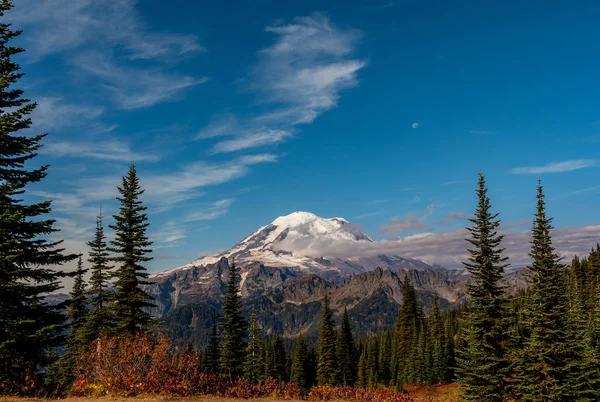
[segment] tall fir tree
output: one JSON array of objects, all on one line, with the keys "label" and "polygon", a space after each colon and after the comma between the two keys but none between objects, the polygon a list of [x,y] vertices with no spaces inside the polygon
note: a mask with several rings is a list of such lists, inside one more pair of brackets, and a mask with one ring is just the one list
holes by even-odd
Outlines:
[{"label": "tall fir tree", "polygon": [[338,381],[339,385],[347,385],[351,386],[355,384],[357,375],[357,362],[356,350],[347,310],[345,307],[340,327],[337,344]]},{"label": "tall fir tree", "polygon": [[235,261],[233,261],[229,271],[229,275],[226,288],[225,299],[222,310],[222,318],[223,340],[221,344],[220,359],[220,373],[230,379],[235,379],[243,375],[245,352],[244,340],[246,324],[241,312],[241,297],[239,293],[239,286]]},{"label": "tall fir tree", "polygon": [[472,238],[466,240],[473,246],[468,251],[470,255],[467,262],[463,263],[472,276],[467,288],[469,307],[464,324],[463,332],[464,336],[457,359],[461,398],[465,400],[505,401],[507,397],[507,378],[510,371],[511,363],[507,355],[510,341],[507,300],[503,283],[503,276],[507,258],[502,256],[504,249],[500,247],[503,237],[496,232],[501,223],[497,218],[498,214],[491,214],[491,203],[488,196],[484,176],[480,173],[477,188],[478,203],[474,218],[469,219],[474,225],[468,228]]},{"label": "tall fir tree", "polygon": [[308,353],[304,339],[304,337],[300,333],[295,347],[291,372],[291,382],[299,386],[303,393],[307,392],[309,388],[308,377],[307,379],[308,365]]},{"label": "tall fir tree", "polygon": [[88,261],[91,265],[90,269],[91,273],[89,284],[89,289],[87,293],[90,298],[91,308],[89,318],[86,324],[86,336],[90,342],[96,339],[103,333],[113,327],[114,319],[110,304],[112,297],[112,293],[108,287],[109,282],[112,278],[112,268],[109,264],[109,255],[107,248],[106,237],[104,233],[102,209],[99,214],[96,219],[96,230],[93,240],[86,243],[90,249]]},{"label": "tall fir tree", "polygon": [[[61,280],[66,274],[54,268],[78,257],[64,254],[64,249],[60,248],[61,241],[48,240],[47,236],[55,235],[54,220],[42,218],[51,211],[51,200],[30,204],[24,202],[23,197],[28,185],[42,181],[46,177],[48,166],[31,167],[45,135],[25,135],[20,133],[30,128],[32,122],[29,116],[37,105],[23,97],[23,91],[15,87],[23,75],[13,57],[23,52],[23,48],[11,46],[9,42],[20,35],[21,31],[12,30],[10,24],[0,21],[0,295],[0,393],[29,393],[34,391],[30,384],[39,385],[42,379],[40,369],[52,364],[56,354],[52,352],[64,342],[64,317],[59,306],[51,306],[45,302],[45,295],[58,291],[61,287]],[[0,4],[0,20],[5,22],[5,13],[13,7],[11,0],[2,0]]]},{"label": "tall fir tree", "polygon": [[381,337],[378,360],[379,361],[378,370],[378,377],[382,385],[386,386],[390,385],[391,378],[390,371],[391,360],[392,350],[392,339],[393,335],[391,331],[386,331]]},{"label": "tall fir tree", "polygon": [[212,374],[218,374],[219,370],[220,354],[220,340],[218,322],[216,311],[213,315],[212,327],[211,328],[211,333],[207,350],[207,367],[208,371]]},{"label": "tall fir tree", "polygon": [[518,365],[516,380],[517,397],[530,401],[550,401],[579,400],[586,395],[584,391],[587,387],[576,383],[580,381],[588,381],[584,376],[584,338],[579,338],[578,331],[570,331],[570,312],[568,293],[566,267],[560,263],[561,258],[555,253],[550,232],[553,228],[551,224],[552,218],[547,217],[542,184],[538,181],[537,196],[537,208],[533,228],[530,257],[533,263],[529,266],[531,283],[526,302],[526,324],[529,328],[530,334],[521,353],[521,358]]},{"label": "tall fir tree", "polygon": [[86,336],[85,325],[88,319],[88,314],[84,276],[87,270],[83,268],[82,258],[79,257],[77,268],[75,272],[73,289],[71,293],[67,311],[69,332],[66,338],[66,345],[65,352],[60,358],[57,363],[56,372],[57,376],[51,379],[50,383],[53,384],[54,391],[60,394],[64,393],[75,380],[78,361],[81,356],[86,350],[89,344]]},{"label": "tall fir tree", "polygon": [[259,380],[264,369],[262,366],[260,343],[259,339],[260,337],[260,332],[254,307],[253,305],[252,310],[248,335],[248,344],[246,348],[246,355],[244,367],[244,374],[246,379],[251,383],[255,383]]},{"label": "tall fir tree", "polygon": [[417,331],[420,318],[420,313],[415,290],[406,274],[403,279],[402,296],[402,304],[395,324],[392,355],[392,380],[398,389],[402,389],[404,384],[409,382],[407,370],[409,369],[408,365],[410,361],[413,347],[418,335]]},{"label": "tall fir tree", "polygon": [[439,298],[436,294],[434,301],[433,309],[430,320],[431,322],[429,326],[430,330],[430,341],[432,366],[431,367],[431,379],[433,383],[442,383],[447,375],[445,373],[447,365],[445,331],[440,310]]},{"label": "tall fir tree", "polygon": [[320,328],[319,351],[317,370],[317,381],[319,385],[336,385],[337,364],[336,357],[336,340],[335,323],[332,312],[330,308],[328,296],[326,294],[323,300],[321,330]]},{"label": "tall fir tree", "polygon": [[367,344],[363,344],[359,359],[358,367],[358,371],[357,386],[364,389],[368,387],[369,383],[368,364],[368,354],[367,356],[368,351]]},{"label": "tall fir tree", "polygon": [[132,162],[129,168],[128,175],[122,178],[122,185],[118,187],[120,207],[119,214],[113,216],[116,224],[108,226],[115,231],[115,239],[110,242],[111,247],[107,250],[117,255],[112,259],[119,264],[116,274],[114,301],[115,329],[116,333],[146,331],[159,324],[146,310],[156,306],[152,303],[153,298],[140,287],[147,284],[148,273],[143,263],[152,260],[146,255],[152,252],[149,248],[152,243],[145,234],[149,223],[145,212],[147,208],[143,204],[139,197],[145,192],[140,185],[135,166]]}]

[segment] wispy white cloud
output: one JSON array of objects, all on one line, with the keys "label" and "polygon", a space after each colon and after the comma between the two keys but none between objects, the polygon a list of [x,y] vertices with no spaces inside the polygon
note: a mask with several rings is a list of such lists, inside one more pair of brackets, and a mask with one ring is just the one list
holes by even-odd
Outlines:
[{"label": "wispy white cloud", "polygon": [[239,137],[224,141],[219,142],[214,146],[213,153],[233,152],[235,151],[257,147],[267,145],[275,144],[283,142],[292,136],[291,132],[283,130],[275,130],[269,129],[264,131]]},{"label": "wispy white cloud", "polygon": [[23,38],[27,43],[28,55],[36,60],[52,54],[58,54],[77,49],[89,44],[101,45],[105,44],[116,45],[125,49],[129,59],[153,59],[161,57],[177,57],[190,52],[204,50],[195,36],[168,32],[157,32],[150,30],[135,7],[139,0],[19,0],[8,14],[8,20],[20,28],[27,28],[28,35]]},{"label": "wispy white cloud", "polygon": [[311,123],[323,113],[337,106],[342,90],[354,87],[358,84],[357,72],[366,65],[365,61],[354,58],[352,55],[361,37],[360,31],[339,28],[332,24],[328,18],[320,14],[315,14],[311,16],[296,18],[292,24],[270,26],[265,29],[276,36],[274,43],[258,52],[259,61],[250,69],[246,82],[249,90],[258,95],[258,104],[270,104],[270,111],[252,114],[243,118],[230,114],[220,117],[198,133],[198,138],[210,138],[230,135],[233,139],[218,142],[214,147],[213,152],[231,152],[251,148],[281,143],[292,138],[296,126]]},{"label": "wispy white cloud", "polygon": [[[187,88],[206,82],[208,78],[185,76],[163,72],[167,62],[172,63],[185,54],[204,50],[195,36],[168,32],[157,32],[150,29],[136,9],[137,0],[20,0],[7,16],[16,27],[27,31],[27,35],[23,37],[28,51],[26,55],[33,62],[58,53],[66,61],[92,77],[92,84],[99,83],[113,94],[115,100],[120,107],[126,109],[144,108],[173,98]],[[133,62],[143,60],[143,64]]]},{"label": "wispy white cloud", "polygon": [[557,196],[548,199],[551,200],[565,198],[578,195],[592,192],[596,191],[596,192],[600,191],[600,186],[592,186],[586,188],[569,192],[561,194]]},{"label": "wispy white cloud", "polygon": [[354,219],[359,220],[363,219],[380,215],[384,213],[384,211],[374,211],[376,212],[371,212],[362,214],[355,217]]},{"label": "wispy white cloud", "polygon": [[136,162],[145,161],[157,161],[160,159],[157,155],[138,153],[130,150],[129,145],[116,140],[104,140],[97,142],[51,142],[45,145],[41,150],[42,153],[49,154],[55,157],[63,157],[68,156],[74,158],[90,158],[113,161],[132,161]]},{"label": "wispy white cloud", "polygon": [[103,107],[66,103],[61,97],[36,97],[37,106],[32,114],[33,129],[50,130],[59,128],[79,126],[84,124],[88,124],[98,118],[104,111]]},{"label": "wispy white cloud", "polygon": [[376,199],[378,200],[373,200],[368,202],[366,205],[370,206],[372,205],[376,205],[388,202],[388,200],[386,199]]},{"label": "wispy white cloud", "polygon": [[175,75],[163,72],[160,68],[150,69],[142,69],[131,67],[120,66],[112,62],[99,52],[89,52],[74,59],[73,63],[82,70],[89,73],[104,83],[104,87],[112,93],[116,102],[124,109],[136,109],[151,106],[163,101],[175,99],[183,90],[206,82],[210,78]]},{"label": "wispy white cloud", "polygon": [[185,222],[189,222],[209,220],[215,219],[226,214],[228,212],[228,208],[232,203],[234,199],[224,199],[212,203],[210,207],[202,210],[197,210],[189,214],[184,220]]},{"label": "wispy white cloud", "polygon": [[490,134],[490,131],[488,130],[484,130],[478,129],[480,130],[468,130],[467,132],[471,134],[477,134],[481,135]]},{"label": "wispy white cloud", "polygon": [[[251,166],[263,163],[271,163],[277,161],[277,156],[270,154],[258,154],[245,156],[231,161],[220,163],[212,163],[200,161],[185,165],[172,173],[154,174],[146,174],[142,171],[139,172],[141,184],[145,190],[144,197],[145,201],[156,208],[156,212],[163,212],[169,210],[176,204],[202,196],[201,188],[225,183],[242,177],[248,174]],[[107,176],[105,177],[89,178],[78,180],[72,183],[74,190],[71,196],[82,199],[84,203],[98,202],[103,200],[112,199],[116,196],[116,187],[120,182],[120,176]]]},{"label": "wispy white cloud", "polygon": [[429,205],[424,213],[416,212],[410,212],[406,218],[394,217],[391,219],[389,223],[380,227],[380,231],[384,233],[402,233],[417,230],[427,230],[432,226],[427,222],[427,218],[435,211],[436,207],[435,205]]},{"label": "wispy white cloud", "polygon": [[510,173],[517,174],[533,174],[556,173],[572,171],[594,166],[597,164],[597,160],[581,159],[579,160],[571,160],[560,162],[553,162],[540,166],[520,167],[511,169]]}]

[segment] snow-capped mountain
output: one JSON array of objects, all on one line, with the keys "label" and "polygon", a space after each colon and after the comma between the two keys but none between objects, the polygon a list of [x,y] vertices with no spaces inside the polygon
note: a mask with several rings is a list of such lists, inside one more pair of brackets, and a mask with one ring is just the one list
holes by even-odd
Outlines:
[{"label": "snow-capped mountain", "polygon": [[279,217],[269,224],[260,228],[227,251],[217,255],[202,257],[189,264],[154,275],[158,277],[168,275],[174,271],[217,263],[221,258],[234,259],[237,265],[241,267],[257,262],[272,267],[285,267],[318,274],[324,277],[345,277],[349,275],[373,270],[377,267],[394,269],[409,268],[431,268],[431,266],[421,261],[393,255],[380,255],[371,257],[355,256],[342,257],[336,256],[316,255],[310,245],[342,245],[347,249],[352,249],[352,245],[373,241],[370,237],[362,232],[359,227],[340,217],[330,218],[323,218],[309,212],[295,212],[285,216]]},{"label": "snow-capped mountain", "polygon": [[[425,309],[430,308],[437,294],[443,307],[461,303],[468,278],[464,271],[431,266],[421,261],[403,258],[395,255],[371,255],[359,252],[376,244],[369,236],[343,218],[322,218],[307,212],[295,212],[277,219],[248,236],[228,250],[217,255],[204,257],[184,266],[152,275],[151,282],[145,289],[154,299],[156,307],[150,312],[164,320],[163,330],[175,334],[181,345],[191,341],[198,348],[206,345],[214,317],[223,303],[229,272],[234,258],[239,270],[239,286],[245,315],[253,308],[265,333],[275,333],[287,336],[295,336],[300,333],[310,337],[319,331],[322,298],[327,294],[335,314],[341,314],[346,308],[358,334],[364,335],[370,331],[389,329],[395,321],[401,301],[402,283],[407,276],[416,287],[418,300]],[[525,283],[522,271],[507,274],[507,280],[515,291]],[[344,250],[335,257],[320,254],[316,250]]]}]

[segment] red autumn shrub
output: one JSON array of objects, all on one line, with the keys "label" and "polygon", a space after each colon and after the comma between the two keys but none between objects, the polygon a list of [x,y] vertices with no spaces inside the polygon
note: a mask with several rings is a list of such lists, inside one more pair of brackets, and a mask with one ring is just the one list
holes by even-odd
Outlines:
[{"label": "red autumn shrub", "polygon": [[124,396],[133,396],[143,394],[158,394],[182,396],[205,395],[244,398],[272,397],[280,399],[301,399],[301,392],[298,386],[271,379],[255,384],[248,383],[245,379],[229,380],[222,377],[201,372],[198,354],[191,350],[179,350],[167,337],[141,333],[135,336],[121,337],[102,337],[95,342],[87,353],[82,356],[78,369],[78,377],[72,388],[72,394],[79,396],[119,395]]}]

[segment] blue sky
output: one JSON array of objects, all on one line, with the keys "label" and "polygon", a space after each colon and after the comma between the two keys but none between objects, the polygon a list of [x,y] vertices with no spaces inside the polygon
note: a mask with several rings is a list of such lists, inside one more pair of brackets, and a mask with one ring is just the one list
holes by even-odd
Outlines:
[{"label": "blue sky", "polygon": [[[31,189],[30,197],[54,199],[54,215],[70,250],[82,251],[94,228],[94,217],[101,205],[107,216],[116,213],[116,186],[131,160],[136,163],[146,195],[156,259],[149,265],[153,272],[186,263],[203,254],[228,247],[277,217],[301,209],[324,217],[343,216],[377,240],[400,237],[409,242],[420,233],[433,233],[432,244],[443,254],[449,233],[458,236],[475,204],[474,189],[479,170],[486,174],[494,207],[515,237],[529,228],[534,209],[536,179],[542,176],[557,231],[557,243],[573,253],[590,249],[600,234],[598,206],[600,143],[600,42],[600,3],[592,1],[505,1],[494,4],[478,1],[303,1],[204,2],[143,0],[20,0],[7,17],[24,32],[18,43],[28,50],[19,60],[27,77],[22,81],[28,97],[38,102],[33,131],[50,132],[38,161],[52,165],[48,179]],[[426,257],[413,248],[409,256]]]}]

